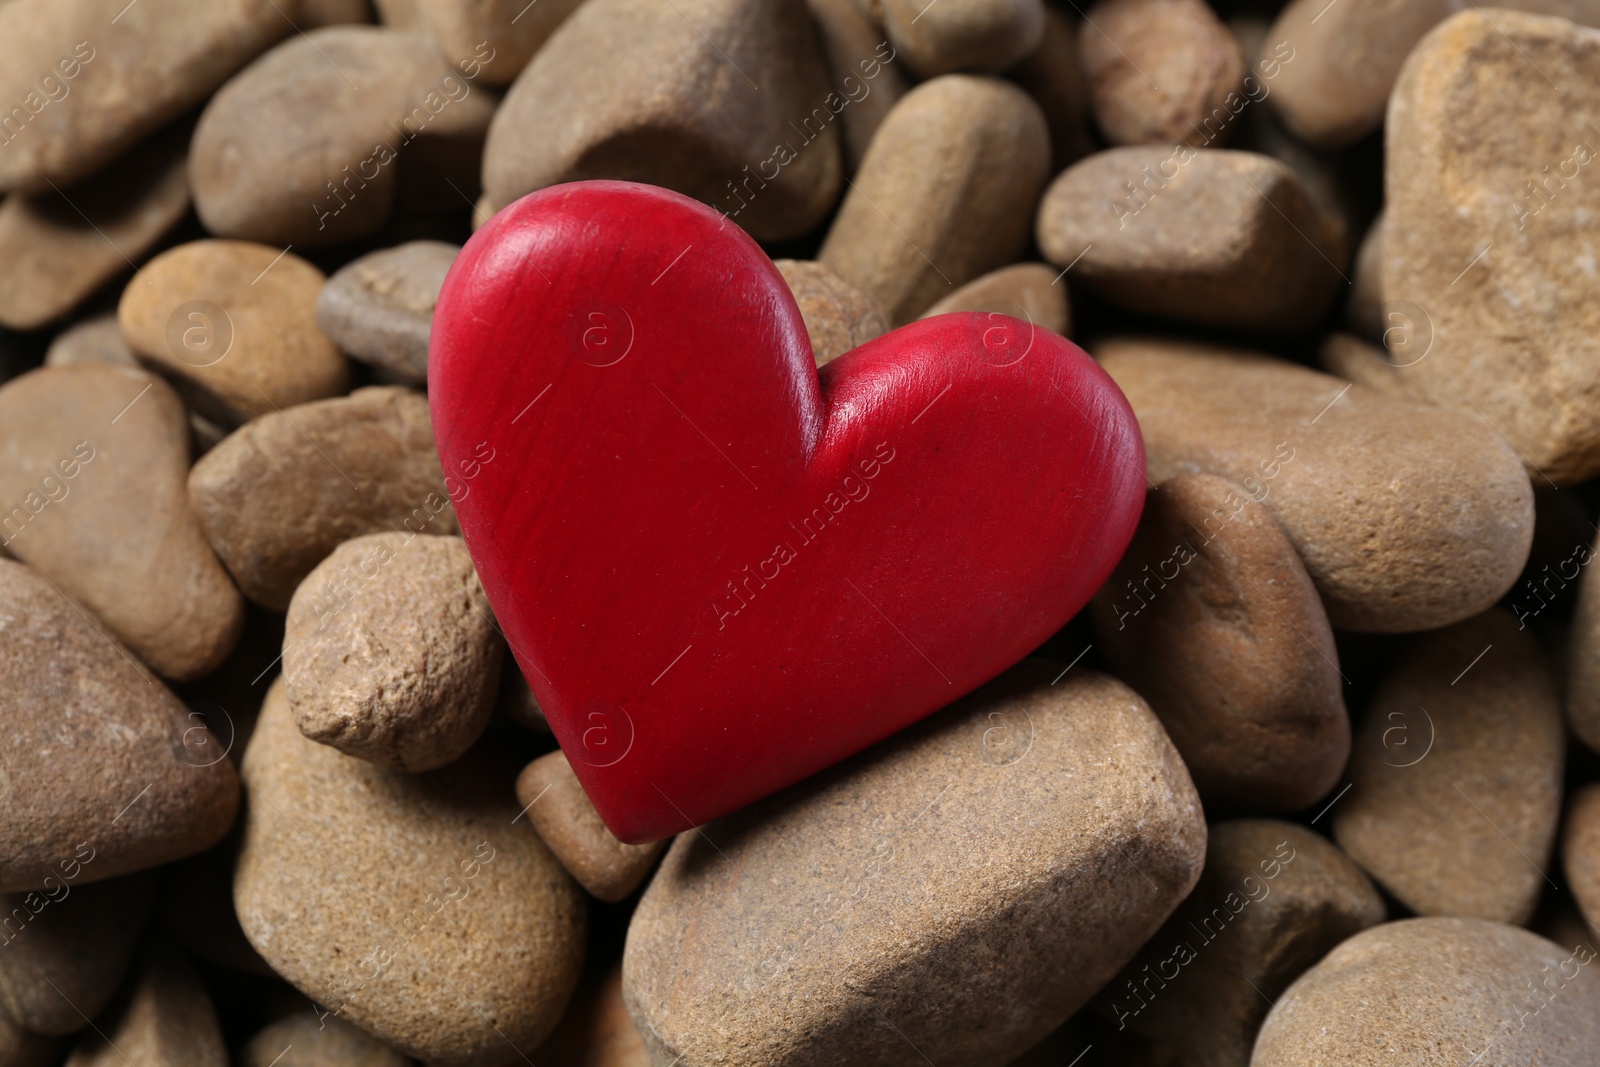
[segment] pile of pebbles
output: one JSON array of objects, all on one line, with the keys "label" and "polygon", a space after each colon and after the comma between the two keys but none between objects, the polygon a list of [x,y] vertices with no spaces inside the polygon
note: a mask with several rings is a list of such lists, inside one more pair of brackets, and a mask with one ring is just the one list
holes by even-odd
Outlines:
[{"label": "pile of pebbles", "polygon": [[[0,0],[0,1067],[502,1065],[821,1067],[825,1065],[1594,1065],[1600,1054],[1600,582],[1591,575],[1600,482],[1600,49],[1597,0],[1516,0],[1515,8],[1372,0],[819,0]],[[653,182],[718,208],[774,255],[804,314],[818,366],[899,325],[951,310],[1003,312],[1082,342],[1132,401],[1148,447],[1150,492],[1134,544],[1092,604],[1025,662],[922,723],[797,786],[665,843],[623,845],[601,824],[505,647],[455,520],[472,475],[440,471],[425,395],[432,307],[459,246],[501,208],[538,188],[591,177]]]}]

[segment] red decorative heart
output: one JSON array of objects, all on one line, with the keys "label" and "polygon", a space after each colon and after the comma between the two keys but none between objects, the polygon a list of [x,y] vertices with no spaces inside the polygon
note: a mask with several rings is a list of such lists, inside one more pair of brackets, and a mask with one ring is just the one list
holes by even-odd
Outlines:
[{"label": "red decorative heart", "polygon": [[466,541],[512,650],[588,794],[612,832],[629,843],[660,838],[726,813],[829,766],[962,696],[1026,655],[1076,613],[1109,574],[1132,536],[1144,499],[1144,450],[1133,413],[1112,380],[1073,343],[1014,318],[974,313],[942,316],[897,329],[818,370],[792,293],[758,244],[718,213],[668,190],[620,182],[582,182],[539,191],[506,208],[470,239],[447,278],[435,314],[429,368],[432,415],[442,464]]}]

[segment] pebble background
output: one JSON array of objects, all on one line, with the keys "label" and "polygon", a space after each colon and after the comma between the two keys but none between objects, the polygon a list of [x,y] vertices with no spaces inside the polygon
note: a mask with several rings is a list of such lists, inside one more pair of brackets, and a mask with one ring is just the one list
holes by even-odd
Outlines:
[{"label": "pebble background", "polygon": [[[1600,0],[1518,0],[1495,8],[1432,0],[271,0],[0,0],[0,1067],[500,1067],[1000,1067],[1594,1066],[1600,1042],[1600,581],[1589,572],[1600,527],[1600,99]],[[668,842],[624,846],[600,822],[501,639],[451,507],[474,489],[472,464],[441,472],[425,397],[432,312],[446,271],[474,228],[527,192],[589,177],[652,182],[704,200],[762,242],[797,298],[819,366],[898,326],[945,311],[1004,312],[1082,343],[1131,399],[1148,446],[1150,493],[1134,544],[1092,603],[1025,662],[940,713],[810,780]]]}]

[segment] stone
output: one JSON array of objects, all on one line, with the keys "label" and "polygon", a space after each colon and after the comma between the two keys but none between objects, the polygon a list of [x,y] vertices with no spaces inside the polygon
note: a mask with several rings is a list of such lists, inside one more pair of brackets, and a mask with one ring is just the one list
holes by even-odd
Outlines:
[{"label": "stone", "polygon": [[921,0],[876,0],[885,34],[911,67],[925,78],[966,71],[1001,71],[1035,51],[1044,33],[1044,5],[1042,0],[948,0],[936,6]]},{"label": "stone", "polygon": [[794,296],[806,326],[816,364],[819,368],[841,355],[887,332],[890,327],[882,307],[874,297],[841,278],[820,262],[779,259],[774,262]]},{"label": "stone", "polygon": [[157,939],[148,944],[143,952],[132,987],[126,1001],[79,1040],[65,1067],[126,1067],[129,1063],[171,1067],[228,1067],[229,1061],[217,1017],[204,985],[183,953],[168,942]]},{"label": "stone", "polygon": [[1574,980],[1595,957],[1591,949],[1568,950],[1527,931],[1484,920],[1438,917],[1411,919],[1370,928],[1344,942],[1294,983],[1267,1016],[1255,1045],[1250,1067],[1301,1067],[1308,1064],[1337,1064],[1358,1067],[1398,1064],[1433,1065],[1468,1064],[1477,1056],[1482,1064],[1576,1064],[1593,1062],[1600,1053],[1600,983]]},{"label": "stone", "polygon": [[195,412],[230,427],[261,414],[345,392],[349,387],[349,363],[315,325],[315,299],[326,278],[315,266],[285,250],[240,241],[200,240],[171,249],[152,260],[124,291],[117,311],[124,338],[139,358],[168,378]]},{"label": "stone", "polygon": [[273,968],[316,1004],[408,1056],[438,1064],[487,1065],[514,1062],[552,1032],[580,975],[587,917],[581,892],[535,834],[513,823],[518,808],[511,786],[517,770],[515,758],[488,743],[440,771],[412,775],[354,758],[301,736],[279,679],[270,690],[241,771],[251,794],[233,893],[246,936]]},{"label": "stone", "polygon": [[91,620],[24,564],[0,559],[0,719],[0,763],[9,769],[0,780],[0,892],[56,891],[143,870],[202,851],[222,838],[232,823],[238,806],[238,779],[228,760],[207,764],[209,734],[167,688],[136,665],[123,648],[102,634]]},{"label": "stone", "polygon": [[65,1043],[62,1038],[36,1034],[17,1026],[0,1014],[0,1063],[7,1067],[56,1067],[61,1061]]},{"label": "stone", "polygon": [[557,750],[532,761],[519,775],[516,786],[518,798],[535,830],[565,867],[590,894],[605,902],[618,902],[630,895],[642,882],[668,843],[664,840],[641,845],[627,845],[615,838],[601,819],[572,770],[565,754]]},{"label": "stone", "polygon": [[1332,626],[1348,631],[1390,633],[1439,628],[1483,612],[1516,582],[1533,537],[1533,494],[1514,452],[1491,430],[1453,411],[1403,403],[1313,370],[1235,349],[1171,341],[1111,340],[1095,346],[1094,354],[1128,397],[1139,419],[1154,483],[1195,470],[1213,473],[1247,486],[1277,466],[1267,503],[1315,581]]},{"label": "stone", "polygon": [[349,242],[378,232],[391,216],[403,171],[431,140],[476,132],[479,147],[494,108],[486,91],[474,91],[474,80],[490,66],[477,57],[458,68],[447,63],[430,35],[357,25],[329,27],[291,38],[252,64],[220,90],[201,115],[191,147],[190,174],[197,212],[208,230],[220,236],[308,248]]},{"label": "stone", "polygon": [[505,646],[464,541],[457,537],[421,536],[390,531],[344,541],[298,587],[288,609],[283,654],[283,677],[296,724],[306,737],[362,759],[407,771],[434,770],[460,758],[481,736],[494,709]]},{"label": "stone", "polygon": [[1099,147],[1089,130],[1090,111],[1087,82],[1081,67],[1077,22],[1051,6],[1046,6],[1044,33],[1039,47],[1006,72],[1006,76],[1021,85],[1034,99],[1046,116],[1052,148],[1052,173],[1056,173]]},{"label": "stone", "polygon": [[400,386],[360,388],[349,396],[302,405],[255,419],[234,433],[194,465],[189,476],[190,502],[206,535],[246,596],[271,610],[286,611],[297,585],[342,542],[369,533],[394,530],[441,535],[458,533],[447,481],[441,475],[425,396]]},{"label": "stone", "polygon": [[[781,241],[805,235],[823,221],[836,202],[842,178],[839,129],[834,120],[850,105],[850,98],[832,90],[804,0],[675,0],[670,6],[651,0],[587,0],[559,27],[506,94],[489,130],[483,157],[483,189],[494,211],[537,189],[580,179],[620,179],[664,186],[716,207],[762,241]],[[893,50],[886,44],[859,70],[864,81],[874,83]]]},{"label": "stone", "polygon": [[1248,1064],[1258,1028],[1275,998],[1334,947],[1385,919],[1385,902],[1360,868],[1327,839],[1304,827],[1276,820],[1246,819],[1211,825],[1204,873],[1195,891],[1097,999],[1096,1008],[1106,1019],[1168,1051],[1185,1067],[1233,1067]]},{"label": "stone", "polygon": [[[878,26],[851,0],[806,0],[817,29],[830,74],[830,87],[850,103],[840,111],[842,161],[845,174],[856,172],[879,125],[908,88],[906,76],[894,62],[882,62],[878,50],[886,41]],[[868,70],[876,72],[870,78],[865,75]]]},{"label": "stone", "polygon": [[1567,802],[1566,824],[1562,834],[1561,849],[1563,867],[1569,887],[1587,924],[1593,928],[1600,917],[1600,783],[1591,783],[1573,791]]},{"label": "stone", "polygon": [[1350,732],[1333,634],[1312,580],[1268,506],[1280,462],[1243,486],[1207,473],[1181,474],[1150,491],[1136,536],[1118,568],[1092,601],[1095,641],[1119,675],[1149,701],[1187,766],[1208,811],[1294,812],[1305,808],[1336,786],[1350,752]]},{"label": "stone", "polygon": [[239,1056],[238,1067],[386,1067],[412,1067],[412,1061],[363,1031],[334,1016],[320,1018],[314,1010],[294,1014],[271,1024],[256,1033],[244,1046]]},{"label": "stone", "polygon": [[98,1016],[121,984],[156,899],[159,875],[143,873],[77,886],[58,880],[42,892],[0,894],[0,909],[6,917],[0,949],[0,1012],[22,1027],[40,1034],[67,1035],[83,1029],[86,1019]]},{"label": "stone", "polygon": [[1387,326],[1381,280],[1382,258],[1383,215],[1379,214],[1372,222],[1357,249],[1352,272],[1352,284],[1346,307],[1346,322],[1351,332],[1375,342],[1381,342]]},{"label": "stone", "polygon": [[585,981],[580,987],[557,1029],[532,1057],[534,1062],[560,1064],[564,1067],[650,1067],[650,1062],[642,1040],[626,1009],[622,994],[622,971],[617,965],[597,981]]},{"label": "stone", "polygon": [[10,196],[0,206],[0,326],[31,331],[61,319],[107,282],[139,260],[187,213],[189,203],[183,131],[178,130],[153,139],[104,171],[65,190]]},{"label": "stone", "polygon": [[460,248],[441,241],[422,240],[367,254],[347,264],[329,278],[316,299],[316,320],[323,332],[349,356],[387,371],[404,381],[420,384],[426,381],[428,347],[433,313],[444,279]]},{"label": "stone", "polygon": [[1329,373],[1399,401],[1414,401],[1406,389],[1396,357],[1356,336],[1344,333],[1333,333],[1326,336],[1317,353],[1318,364]]},{"label": "stone", "polygon": [[17,0],[0,7],[0,100],[6,111],[0,134],[0,191],[41,191],[75,182],[101,169],[166,124],[205,100],[236,69],[294,28],[273,0],[220,0],[197,8],[186,0],[143,0],[132,6],[121,0]]},{"label": "stone", "polygon": [[1057,271],[1039,263],[1021,263],[991,272],[971,281],[922,312],[920,318],[954,312],[981,312],[1005,314],[1026,321],[1032,325],[1063,335],[1070,332],[1070,307],[1065,282],[1059,279]]},{"label": "stone", "polygon": [[182,402],[161,380],[140,369],[108,364],[83,364],[34,370],[0,387],[0,500],[8,509],[0,519],[0,537],[9,551],[85,609],[160,675],[184,682],[215,670],[233,648],[243,626],[243,601],[204,537],[187,500],[189,426]]},{"label": "stone", "polygon": [[1106,983],[1181,901],[1198,878],[1206,835],[1199,803],[1176,752],[1142,699],[1115,679],[1078,669],[1051,687],[1060,667],[1032,660],[944,711],[819,776],[676,839],[632,917],[623,963],[624,998],[654,1064],[736,1062],[747,1066],[914,1062],[913,1048],[930,1051],[949,1067],[1009,1062],[1043,1039]]},{"label": "stone", "polygon": [[[1594,555],[1590,545],[1579,545],[1570,558],[1557,566],[1559,579],[1571,580],[1567,572],[1575,562],[1586,568],[1579,582],[1578,596],[1569,631],[1565,661],[1565,710],[1567,722],[1574,735],[1592,750],[1600,751],[1600,580],[1589,576]],[[1552,591],[1546,586],[1543,591],[1547,596]],[[1536,602],[1542,605],[1544,601],[1541,596]]]},{"label": "stone", "polygon": [[1067,169],[1052,182],[1039,207],[1036,236],[1044,257],[1059,268],[1071,268],[1071,281],[1124,309],[1189,323],[1271,333],[1292,333],[1311,327],[1329,311],[1342,280],[1342,225],[1318,208],[1291,167],[1257,153],[1168,145],[1127,146],[1096,153]]},{"label": "stone", "polygon": [[44,366],[60,366],[81,363],[106,363],[134,367],[138,365],[132,351],[123,340],[115,313],[104,313],[74,324],[62,330],[51,342],[44,361]]},{"label": "stone", "polygon": [[[1417,45],[1403,67],[1388,109],[1385,162],[1386,199],[1380,287],[1386,301],[1407,300],[1425,310],[1432,324],[1433,352],[1402,370],[1412,393],[1478,418],[1505,435],[1539,479],[1563,487],[1600,473],[1600,422],[1593,418],[1600,390],[1592,369],[1600,354],[1600,309],[1591,298],[1592,219],[1600,207],[1600,182],[1586,181],[1583,169],[1600,154],[1600,140],[1580,117],[1600,107],[1600,85],[1590,75],[1600,57],[1600,32],[1556,18],[1497,11],[1491,17],[1473,9],[1447,18]],[[1510,111],[1520,116],[1500,137],[1481,137],[1485,123]]]},{"label": "stone", "polygon": [[817,257],[826,267],[879,299],[893,325],[902,325],[965,282],[1019,259],[1026,247],[1032,212],[1049,174],[1049,135],[1041,110],[1025,92],[1005,82],[966,74],[934,78],[913,89],[893,108],[880,127]]},{"label": "stone", "polygon": [[484,85],[501,86],[510,85],[561,23],[581,4],[582,0],[546,0],[534,5],[525,0],[411,0],[418,16],[418,26],[430,30],[447,59],[454,64],[482,62]]},{"label": "stone", "polygon": [[1112,145],[1158,144],[1169,151],[1178,143],[1195,147],[1225,140],[1235,111],[1228,105],[1244,86],[1246,63],[1233,37],[1204,0],[1101,0],[1084,16],[1096,32],[1080,33],[1081,60],[1097,125]]},{"label": "stone", "polygon": [[1401,661],[1382,677],[1354,746],[1348,774],[1354,785],[1332,812],[1332,829],[1339,844],[1397,899],[1418,914],[1465,916],[1523,925],[1531,919],[1543,889],[1561,810],[1564,733],[1556,687],[1537,642],[1504,611],[1493,609],[1477,617],[1414,640]]}]

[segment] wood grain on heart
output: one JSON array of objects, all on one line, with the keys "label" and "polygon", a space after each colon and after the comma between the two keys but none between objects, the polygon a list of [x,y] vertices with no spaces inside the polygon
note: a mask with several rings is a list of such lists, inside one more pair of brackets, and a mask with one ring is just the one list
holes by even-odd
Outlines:
[{"label": "wood grain on heart", "polygon": [[549,188],[512,204],[474,234],[451,270],[436,308],[428,373],[438,449],[465,538],[511,649],[601,817],[624,842],[657,839],[721,815],[820,770],[940,708],[1025,656],[1073,615],[1109,574],[1131,537],[1144,499],[1145,456],[1133,414],[1116,386],[1080,349],[1057,335],[1003,315],[958,314],[917,321],[816,370],[797,304],[769,259],[733,222],[677,193],[628,183],[588,182]]}]

